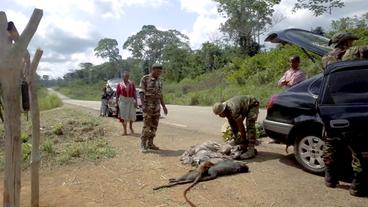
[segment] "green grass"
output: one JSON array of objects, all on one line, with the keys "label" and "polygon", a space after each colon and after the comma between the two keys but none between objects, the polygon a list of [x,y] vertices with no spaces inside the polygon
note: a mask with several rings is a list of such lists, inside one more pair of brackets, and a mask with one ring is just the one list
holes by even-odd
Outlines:
[{"label": "green grass", "polygon": [[[267,102],[272,95],[281,92],[283,88],[278,87],[277,83],[279,79],[288,68],[288,60],[290,56],[296,54],[301,57],[301,67],[309,77],[322,71],[319,63],[313,64],[299,48],[292,46],[286,46],[266,52],[262,52],[252,57],[240,58],[234,58],[232,62],[220,70],[205,74],[192,79],[185,79],[178,83],[168,83],[164,84],[164,96],[166,103],[184,105],[199,105],[208,106],[220,101],[224,101],[236,95],[250,95],[254,96],[259,100],[262,107],[266,106]],[[318,57],[315,58],[318,62]]]},{"label": "green grass", "polygon": [[[85,160],[96,162],[105,159],[115,157],[117,152],[115,148],[112,147],[105,137],[105,131],[104,124],[100,118],[94,116],[72,108],[61,107],[55,110],[49,110],[41,112],[41,140],[40,147],[42,159],[42,166],[49,166],[64,165],[73,162],[79,162]],[[23,115],[22,120],[22,130],[21,134],[22,146],[22,165],[23,169],[29,168],[31,153],[32,146],[32,142],[30,122]],[[3,125],[0,125],[0,172],[4,167],[4,130]]]},{"label": "green grass", "polygon": [[78,80],[74,81],[72,81],[62,86],[57,87],[56,90],[63,94],[64,95],[74,99],[85,100],[100,100],[102,92],[102,90],[106,83],[102,80],[99,82],[91,84],[88,84],[82,81]]},{"label": "green grass", "polygon": [[42,88],[38,90],[38,99],[40,110],[47,110],[55,108],[62,106],[62,102],[60,98],[57,95],[49,93],[46,88]]},{"label": "green grass", "polygon": [[[283,89],[276,87],[275,83],[263,84],[264,85],[256,84],[254,80],[247,81],[247,84],[238,84],[229,82],[225,80],[225,74],[218,71],[209,75],[207,74],[203,75],[196,80],[194,80],[190,83],[181,82],[175,85],[171,83],[167,88],[164,84],[164,96],[166,103],[170,104],[187,105],[196,105],[209,106],[217,102],[224,101],[234,96],[239,95],[251,95],[257,97],[261,103],[261,106],[265,106],[269,98],[272,94],[279,93]],[[213,79],[217,79],[217,84],[213,83]],[[192,89],[190,90],[187,89],[189,84]],[[186,93],[183,93],[183,89],[187,90]],[[198,83],[202,87],[196,87]]]}]

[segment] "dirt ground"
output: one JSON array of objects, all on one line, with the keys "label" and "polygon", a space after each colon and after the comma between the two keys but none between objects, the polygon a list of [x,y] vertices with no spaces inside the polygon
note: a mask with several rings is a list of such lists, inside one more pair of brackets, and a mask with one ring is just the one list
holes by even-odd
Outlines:
[{"label": "dirt ground", "polygon": [[[216,137],[194,131],[163,124],[159,126],[158,132],[155,142],[163,150],[145,154],[141,153],[139,149],[139,139],[142,122],[135,122],[134,127],[136,134],[122,137],[122,126],[116,119],[108,118],[100,118],[105,120],[105,127],[111,144],[118,149],[118,155],[114,158],[96,163],[87,161],[64,166],[42,169],[40,177],[40,200],[41,206],[85,207],[116,206],[150,206],[154,207],[177,206],[188,206],[182,195],[186,185],[156,191],[152,191],[153,187],[166,183],[169,178],[181,175],[192,167],[180,164],[179,156],[192,145],[211,140],[221,142],[220,134]],[[284,145],[269,144],[267,140],[263,140],[258,149],[259,153],[257,158],[249,161],[250,173],[219,178],[215,180],[199,184],[188,193],[188,197],[199,206],[219,207],[252,206],[278,207],[295,206],[315,206],[368,207],[368,198],[356,198],[349,195],[348,184],[342,183],[337,189],[329,189],[324,186],[322,177],[307,173],[299,169],[291,153],[292,149],[286,154]],[[22,173],[21,206],[29,206],[30,200],[30,174],[28,170]],[[79,109],[96,116],[95,110]],[[1,193],[4,187],[0,186]],[[4,179],[2,173],[0,179]]]}]

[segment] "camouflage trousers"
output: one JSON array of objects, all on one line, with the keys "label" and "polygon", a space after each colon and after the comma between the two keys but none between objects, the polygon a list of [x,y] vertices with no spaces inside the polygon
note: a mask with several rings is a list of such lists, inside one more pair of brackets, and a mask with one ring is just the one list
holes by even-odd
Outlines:
[{"label": "camouflage trousers", "polygon": [[352,159],[351,165],[354,173],[359,174],[363,173],[363,168],[365,172],[367,167],[366,164],[367,160],[364,160],[362,145],[361,143],[355,142],[350,140],[333,137],[332,138],[328,137],[325,141],[325,145],[323,159],[327,170],[332,171],[332,174],[337,174],[338,169],[337,168],[340,157],[338,157],[338,153],[340,152],[341,146],[342,145],[347,145],[351,153]]},{"label": "camouflage trousers", "polygon": [[155,114],[155,115],[144,113],[143,122],[144,122],[143,125],[141,137],[141,144],[144,146],[151,145],[153,144],[153,140],[156,134],[157,129],[159,121],[160,115],[161,114]]},{"label": "camouflage trousers", "polygon": [[247,129],[246,137],[242,137],[240,136],[235,140],[235,144],[241,144],[245,146],[246,148],[250,147],[254,147],[256,143],[256,127],[255,125],[258,117],[259,109],[259,104],[260,103],[256,102],[250,106],[249,107],[248,112],[246,116],[246,131]]}]

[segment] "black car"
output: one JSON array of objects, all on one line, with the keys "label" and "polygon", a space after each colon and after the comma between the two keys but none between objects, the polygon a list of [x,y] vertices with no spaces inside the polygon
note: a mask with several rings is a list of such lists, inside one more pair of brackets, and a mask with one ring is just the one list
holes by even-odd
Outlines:
[{"label": "black car", "polygon": [[[122,81],[121,78],[116,78],[108,80],[106,84],[110,86],[114,93],[111,99],[109,100],[108,105],[108,116],[118,116],[118,108],[116,100],[117,99],[116,94],[117,87],[120,82]],[[141,90],[140,88],[136,88],[137,105],[136,112],[136,119],[139,120],[143,120],[143,115],[142,104],[140,96],[140,92]]]},{"label": "black car", "polygon": [[342,139],[348,135],[347,137],[353,137],[354,141],[359,143],[359,147],[368,154],[368,130],[366,129],[368,121],[368,60],[358,61],[340,62],[328,66],[324,74],[320,95],[317,102],[318,113],[324,125],[326,131],[335,136],[341,136]]},{"label": "black car", "polygon": [[[325,166],[322,158],[324,145],[323,136],[323,123],[319,117],[317,112],[316,103],[320,90],[323,78],[323,74],[321,73],[302,82],[278,94],[271,97],[267,105],[267,116],[263,123],[263,126],[268,136],[277,141],[288,145],[293,145],[295,157],[298,162],[305,170],[314,173],[320,173],[324,172]],[[273,43],[287,43],[296,45],[302,48],[305,52],[310,51],[322,57],[332,49],[328,45],[329,39],[320,35],[315,34],[311,32],[299,29],[289,29],[273,33],[268,36],[265,41],[269,41]]]}]

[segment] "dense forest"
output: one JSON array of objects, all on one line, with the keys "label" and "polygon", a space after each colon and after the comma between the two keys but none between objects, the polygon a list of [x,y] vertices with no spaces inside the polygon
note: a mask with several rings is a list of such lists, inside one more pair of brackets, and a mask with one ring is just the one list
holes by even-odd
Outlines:
[{"label": "dense forest", "polygon": [[[121,48],[131,52],[132,56],[124,60],[120,54],[117,40],[109,38],[102,38],[94,50],[95,55],[106,60],[103,64],[97,65],[90,63],[80,63],[78,68],[56,80],[50,80],[48,76],[40,77],[44,86],[56,86],[57,90],[73,98],[83,99],[98,100],[102,89],[107,80],[116,77],[120,77],[121,72],[125,70],[130,71],[131,79],[138,84],[141,77],[149,72],[149,66],[155,62],[163,63],[163,74],[165,98],[168,103],[175,104],[198,105],[209,105],[217,101],[226,99],[234,95],[251,94],[258,97],[264,105],[270,95],[283,89],[276,87],[277,81],[288,66],[288,59],[291,55],[298,54],[301,58],[301,66],[309,76],[319,73],[321,69],[320,62],[313,63],[301,49],[290,45],[279,45],[273,49],[263,47],[260,37],[270,32],[271,26],[283,20],[274,16],[272,7],[281,0],[264,0],[260,1],[242,0],[229,1],[221,0],[215,0],[218,4],[218,12],[227,19],[219,28],[223,36],[210,42],[203,43],[199,49],[193,50],[189,45],[189,37],[174,29],[164,31],[158,29],[153,25],[144,25],[139,32],[127,38]],[[356,44],[368,44],[368,13],[361,16],[347,17],[332,21],[328,31],[321,27],[310,28],[312,32],[330,37],[336,32],[349,31],[360,37]],[[345,6],[338,0],[330,0],[320,5],[317,1],[297,0],[294,9],[306,8],[312,10],[316,16],[330,12],[332,8]],[[312,8],[307,2],[317,2]]]}]

